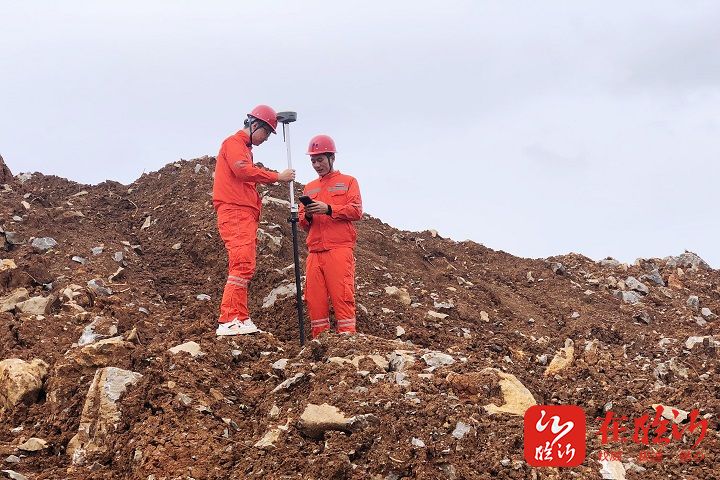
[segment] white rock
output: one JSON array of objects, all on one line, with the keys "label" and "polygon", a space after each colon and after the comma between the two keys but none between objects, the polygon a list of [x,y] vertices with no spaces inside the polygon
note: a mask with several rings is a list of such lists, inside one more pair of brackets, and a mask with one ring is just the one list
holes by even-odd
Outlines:
[{"label": "white rock", "polygon": [[85,326],[81,335],[77,342],[78,346],[82,346],[90,344],[102,338],[109,338],[117,335],[117,327],[112,319],[110,320],[104,317],[96,316],[89,325]]},{"label": "white rock", "polygon": [[35,249],[42,252],[49,250],[57,246],[58,242],[54,238],[48,237],[43,237],[41,238],[36,238],[32,240],[31,246]]},{"label": "white rock", "polygon": [[407,375],[402,372],[392,372],[386,377],[389,382],[394,383],[400,386],[410,386],[411,384],[407,379]]},{"label": "white rock", "polygon": [[275,236],[267,232],[261,228],[258,228],[257,233],[257,239],[260,244],[261,248],[266,247],[271,251],[275,253],[279,252],[282,246],[282,235]]},{"label": "white rock", "polygon": [[43,450],[43,449],[47,448],[47,442],[43,439],[32,437],[25,442],[18,446],[18,450],[30,452],[34,452]]},{"label": "white rock", "polygon": [[72,459],[73,464],[83,464],[89,456],[95,453],[106,451],[109,437],[114,431],[120,421],[121,415],[117,402],[129,386],[135,384],[142,378],[141,374],[114,367],[106,367],[96,371],[93,381],[88,391],[80,420],[78,432],[70,441],[67,446],[66,452]]},{"label": "white rock", "polygon": [[625,469],[623,465],[620,461],[612,460],[600,460],[601,465],[600,474],[603,480],[626,480]]},{"label": "white rock", "polygon": [[152,220],[150,216],[146,217],[141,227],[140,226],[140,230],[144,230],[150,227],[152,222]]},{"label": "white rock", "polygon": [[289,378],[278,385],[273,389],[272,393],[276,393],[282,390],[288,390],[302,381],[306,378],[305,374],[301,373],[296,373],[293,377]]},{"label": "white rock", "polygon": [[612,257],[608,257],[604,259],[599,261],[598,263],[603,266],[610,267],[616,267],[620,266],[620,262]]},{"label": "white rock", "polygon": [[279,205],[285,207],[290,207],[290,203],[289,201],[272,197],[266,195],[262,197],[262,203],[263,205],[274,204]]},{"label": "white rock", "polygon": [[0,299],[0,312],[8,312],[14,310],[17,304],[29,299],[29,293],[27,289],[23,288],[18,288],[14,290],[14,291]]},{"label": "white rock", "polygon": [[480,311],[480,317],[483,322],[489,322],[490,320],[488,313],[484,311]]},{"label": "white rock", "polygon": [[289,360],[285,358],[278,360],[271,365],[272,369],[275,370],[279,370],[281,371],[285,369],[287,365]]},{"label": "white rock", "polygon": [[405,329],[401,326],[396,326],[396,337],[401,337],[406,333]]},{"label": "white rock", "polygon": [[696,270],[700,267],[707,269],[711,267],[701,258],[696,254],[686,251],[686,252],[676,257],[666,257],[666,265],[673,268],[678,267],[690,268]]},{"label": "white rock", "polygon": [[410,352],[403,350],[396,350],[391,353],[387,355],[388,365],[388,369],[391,371],[397,371],[402,372],[404,371],[415,363],[415,359]]},{"label": "white rock", "polygon": [[12,480],[29,480],[25,476],[19,473],[12,470],[0,470],[0,472],[3,476]]},{"label": "white rock", "polygon": [[691,336],[685,341],[685,346],[688,350],[692,350],[695,345],[704,343],[705,339],[708,339],[710,346],[716,347],[720,347],[720,336]]},{"label": "white rock", "polygon": [[295,296],[297,291],[294,283],[289,283],[291,284],[282,285],[273,289],[268,295],[264,298],[262,308],[270,308],[275,304],[277,300]]},{"label": "white rock", "polygon": [[701,311],[701,315],[707,319],[714,319],[716,316],[709,308],[705,307],[703,307]]},{"label": "white rock", "polygon": [[205,294],[198,294],[196,297],[197,300],[202,301],[210,301],[211,299],[211,297],[209,295]]},{"label": "white rock", "polygon": [[455,307],[454,302],[453,304],[452,300],[447,300],[449,301],[442,302],[434,301],[434,308],[443,309],[451,309]]},{"label": "white rock", "polygon": [[421,357],[429,367],[437,367],[454,364],[455,362],[454,358],[447,354],[440,352],[430,352],[425,354]]},{"label": "white rock", "polygon": [[689,412],[669,406],[664,405],[660,404],[653,404],[652,407],[655,411],[658,407],[662,407],[662,411],[661,416],[666,419],[678,424],[682,423],[689,418]]},{"label": "white rock", "polygon": [[270,449],[275,448],[275,442],[280,438],[282,431],[278,428],[275,428],[268,430],[260,440],[254,444],[254,447],[262,449]]},{"label": "white rock", "polygon": [[683,366],[681,362],[674,357],[665,362],[659,363],[653,372],[656,378],[666,383],[675,376],[686,379],[689,377],[689,372],[687,367]]},{"label": "white rock", "polygon": [[106,287],[104,282],[100,279],[94,279],[87,282],[87,286],[95,293],[99,295],[108,296],[112,295],[113,293],[112,289]]},{"label": "white rock", "polygon": [[641,301],[642,297],[634,291],[618,291],[614,294],[625,303],[635,304]]},{"label": "white rock", "polygon": [[411,443],[414,447],[419,448],[425,448],[426,446],[424,442],[421,439],[413,437],[411,441]]},{"label": "white rock", "polygon": [[201,356],[205,354],[201,350],[200,345],[193,341],[190,341],[171,348],[168,351],[174,355],[183,352],[189,353],[193,357]]},{"label": "white rock", "polygon": [[428,316],[434,318],[440,319],[444,319],[448,317],[449,315],[430,310],[427,313]]},{"label": "white rock", "polygon": [[55,299],[55,297],[51,295],[47,297],[39,296],[30,298],[27,300],[16,304],[15,308],[18,312],[30,315],[43,315],[49,313],[50,309]]},{"label": "white rock", "polygon": [[629,275],[625,281],[628,288],[639,292],[643,294],[649,294],[649,288],[634,277]]},{"label": "white rock", "polygon": [[386,294],[397,297],[400,301],[402,303],[409,306],[412,303],[411,298],[408,292],[405,288],[400,288],[393,286],[386,286],[385,289]]},{"label": "white rock", "polygon": [[470,425],[464,423],[460,421],[458,421],[455,428],[452,433],[452,436],[456,438],[457,439],[462,439],[466,434],[470,432],[471,428]]},{"label": "white rock", "polygon": [[321,405],[308,404],[300,418],[299,425],[300,430],[306,435],[313,438],[323,438],[325,431],[348,431],[351,419],[347,418],[337,407],[325,403]]},{"label": "white rock", "polygon": [[21,184],[23,184],[27,181],[31,179],[33,175],[32,173],[21,173],[16,176],[16,177]]}]

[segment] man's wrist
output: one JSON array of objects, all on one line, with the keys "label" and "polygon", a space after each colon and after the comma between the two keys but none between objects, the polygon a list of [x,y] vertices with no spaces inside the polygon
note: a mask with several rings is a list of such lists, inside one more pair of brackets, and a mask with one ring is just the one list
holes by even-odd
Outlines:
[{"label": "man's wrist", "polygon": [[333,215],[332,214],[332,208],[330,204],[329,205],[328,203],[327,208],[328,206],[326,214],[329,216]]}]

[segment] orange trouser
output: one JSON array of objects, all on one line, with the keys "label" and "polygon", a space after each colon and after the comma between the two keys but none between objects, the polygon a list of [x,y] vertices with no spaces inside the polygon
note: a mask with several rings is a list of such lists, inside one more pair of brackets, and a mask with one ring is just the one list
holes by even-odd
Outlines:
[{"label": "orange trouser", "polygon": [[306,281],[305,296],[309,315],[311,322],[311,332],[313,338],[330,328],[329,315],[329,299],[334,309],[338,332],[356,332],[354,288],[355,262],[352,247],[343,247],[320,252],[312,252],[308,254],[306,265]]},{"label": "orange trouser", "polygon": [[236,318],[241,321],[249,318],[248,305],[248,285],[254,274],[256,263],[256,240],[258,224],[258,214],[253,209],[226,206],[222,206],[217,210],[219,232],[224,242],[228,255],[228,275],[220,308],[220,323],[228,322]]}]

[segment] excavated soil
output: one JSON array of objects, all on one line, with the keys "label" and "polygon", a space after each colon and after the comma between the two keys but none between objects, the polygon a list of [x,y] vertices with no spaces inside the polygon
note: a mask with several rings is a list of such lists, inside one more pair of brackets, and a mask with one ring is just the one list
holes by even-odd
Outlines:
[{"label": "excavated soil", "polygon": [[[300,349],[294,297],[281,298],[265,309],[262,302],[274,288],[294,282],[288,208],[276,199],[288,198],[285,186],[273,185],[260,189],[265,198],[255,277],[251,285],[251,314],[264,333],[251,336],[215,338],[214,329],[226,273],[226,254],[217,233],[211,201],[213,157],[173,163],[126,186],[110,181],[91,186],[37,173],[13,177],[3,164],[4,190],[0,195],[3,259],[12,259],[17,266],[0,271],[0,297],[23,287],[33,296],[56,297],[46,315],[29,315],[12,311],[0,314],[0,358],[43,359],[50,368],[37,401],[21,403],[0,413],[0,470],[11,469],[30,479],[185,479],[189,478],[360,479],[601,478],[599,456],[603,451],[622,450],[627,479],[720,479],[718,350],[710,337],[688,349],[687,338],[718,335],[718,319],[703,317],[687,300],[697,295],[700,306],[720,314],[720,273],[687,256],[640,260],[632,265],[596,262],[576,253],[547,259],[523,259],[473,243],[442,238],[432,231],[402,232],[367,214],[358,225],[357,268],[358,336],[325,335]],[[579,404],[587,417],[587,459],[575,468],[532,468],[524,461],[522,416],[488,413],[483,405],[504,403],[497,376],[489,367],[515,375],[539,404]],[[99,316],[133,345],[108,359],[105,364],[143,374],[118,400],[122,417],[105,442],[105,450],[76,464],[65,450],[78,429],[83,406],[97,367],[77,362],[78,341],[86,326]],[[649,412],[654,403],[690,411],[698,408],[709,429],[696,451],[705,457],[682,462],[678,452],[691,446],[698,432],[664,446],[627,443],[602,444],[598,431],[607,409],[631,420]],[[298,419],[308,404],[331,404],[348,416],[368,415],[371,420],[351,431],[328,431],[323,438],[309,437],[299,426]],[[648,290],[634,305],[617,297],[630,292],[628,277],[640,278],[656,269],[667,287],[642,279]],[[552,376],[544,374],[548,363],[569,338],[575,347],[573,363]],[[386,358],[399,349],[414,361],[401,370],[372,360],[369,354]],[[434,350],[450,355],[455,363],[429,369],[421,356]],[[202,355],[170,354],[170,348],[190,340],[200,344]],[[46,440],[47,449],[22,453],[16,447],[32,436]],[[31,238],[53,237],[58,245],[44,252],[31,247]],[[270,430],[281,427],[273,448],[254,446]],[[114,293],[105,296],[85,287],[92,279],[101,279]],[[640,461],[641,450],[661,450],[665,456],[661,462]],[[62,294],[71,284],[82,287],[73,307]],[[385,292],[391,286],[407,289],[411,304]],[[462,439],[452,435],[459,421],[470,427]],[[297,384],[283,390],[275,387],[301,373]],[[356,366],[333,357],[362,357]]]}]

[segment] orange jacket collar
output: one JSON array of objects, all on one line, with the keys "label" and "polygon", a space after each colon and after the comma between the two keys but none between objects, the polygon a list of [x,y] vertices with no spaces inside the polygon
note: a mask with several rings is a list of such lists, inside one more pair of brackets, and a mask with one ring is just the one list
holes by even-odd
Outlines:
[{"label": "orange jacket collar", "polygon": [[235,135],[238,139],[250,149],[254,146],[250,143],[250,140],[249,135],[242,130],[239,130]]},{"label": "orange jacket collar", "polygon": [[333,170],[324,176],[320,177],[321,182],[322,181],[333,178],[334,177],[340,174],[340,171],[338,170]]}]

